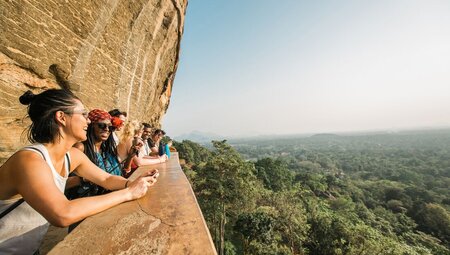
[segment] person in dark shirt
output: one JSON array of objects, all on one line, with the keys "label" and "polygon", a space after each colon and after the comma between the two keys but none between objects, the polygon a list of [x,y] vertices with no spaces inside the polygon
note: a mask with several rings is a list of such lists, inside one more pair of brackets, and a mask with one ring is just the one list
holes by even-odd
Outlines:
[{"label": "person in dark shirt", "polygon": [[143,129],[143,131],[141,137],[144,143],[143,147],[144,153],[144,155],[149,156],[151,151],[150,148],[149,141],[148,141],[150,137],[151,133],[151,125],[147,123],[142,123]]},{"label": "person in dark shirt", "polygon": [[148,140],[148,143],[150,147],[151,153],[150,151],[150,155],[160,155],[159,150],[161,139],[164,137],[165,133],[166,132],[160,129],[156,129]]}]

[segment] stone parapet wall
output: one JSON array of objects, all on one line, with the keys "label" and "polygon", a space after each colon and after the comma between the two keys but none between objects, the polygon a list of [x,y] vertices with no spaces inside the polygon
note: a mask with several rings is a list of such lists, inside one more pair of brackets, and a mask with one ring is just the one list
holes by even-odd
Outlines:
[{"label": "stone parapet wall", "polygon": [[168,162],[150,167],[141,167],[129,178],[133,180],[149,169],[156,168],[161,172],[157,183],[149,189],[147,195],[138,200],[121,204],[108,210],[88,218],[84,221],[60,243],[49,252],[49,254],[169,254],[177,255],[182,254],[203,255],[216,254],[213,242],[192,189],[180,166],[177,153],[174,153]]},{"label": "stone parapet wall", "polygon": [[25,126],[29,124],[28,120],[23,121],[26,111],[25,107],[19,104],[18,96],[29,89],[37,93],[46,88],[57,88],[63,81],[90,108],[102,108],[106,110],[117,108],[128,112],[131,119],[137,119],[158,125],[169,104],[173,82],[178,62],[187,0],[102,0],[94,1],[80,0],[76,1],[28,0],[0,0],[0,141],[0,164],[19,147],[26,143],[20,136]]}]

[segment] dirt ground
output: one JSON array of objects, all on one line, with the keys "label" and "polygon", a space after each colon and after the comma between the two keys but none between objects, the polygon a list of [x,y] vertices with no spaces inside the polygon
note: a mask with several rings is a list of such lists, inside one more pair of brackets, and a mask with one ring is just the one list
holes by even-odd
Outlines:
[{"label": "dirt ground", "polygon": [[68,230],[68,228],[62,228],[51,226],[50,226],[46,235],[40,248],[40,254],[46,254],[55,246],[61,241],[64,239],[67,234]]}]

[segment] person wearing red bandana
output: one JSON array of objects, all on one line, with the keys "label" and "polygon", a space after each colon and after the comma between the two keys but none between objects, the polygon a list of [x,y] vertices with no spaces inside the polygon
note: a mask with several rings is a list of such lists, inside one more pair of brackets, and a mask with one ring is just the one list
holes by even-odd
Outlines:
[{"label": "person wearing red bandana", "polygon": [[127,113],[125,112],[123,112],[118,109],[114,109],[108,112],[111,116],[112,117],[111,122],[115,129],[112,134],[113,137],[117,147],[118,143],[119,145],[119,135],[116,133],[121,131],[124,126],[127,119]]}]

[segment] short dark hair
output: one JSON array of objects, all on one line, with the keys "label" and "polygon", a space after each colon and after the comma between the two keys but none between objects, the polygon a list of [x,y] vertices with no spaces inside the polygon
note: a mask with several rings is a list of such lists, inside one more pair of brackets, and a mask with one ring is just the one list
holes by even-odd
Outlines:
[{"label": "short dark hair", "polygon": [[159,135],[160,134],[165,135],[166,133],[166,132],[160,129],[156,129],[153,133],[153,135]]},{"label": "short dark hair", "polygon": [[123,114],[122,113],[119,109],[114,109],[108,112],[111,116],[116,117],[118,117]]},{"label": "short dark hair", "polygon": [[55,113],[58,111],[63,111],[64,113],[71,114],[76,104],[76,100],[81,100],[72,93],[72,92],[66,89],[50,89],[36,95],[32,91],[28,90],[21,96],[19,98],[20,103],[28,106],[27,112],[32,122],[27,131],[27,138],[32,143],[53,143],[57,137],[60,138],[59,126],[55,118]]},{"label": "short dark hair", "polygon": [[142,126],[145,128],[151,128],[151,125],[148,123],[142,123]]}]

